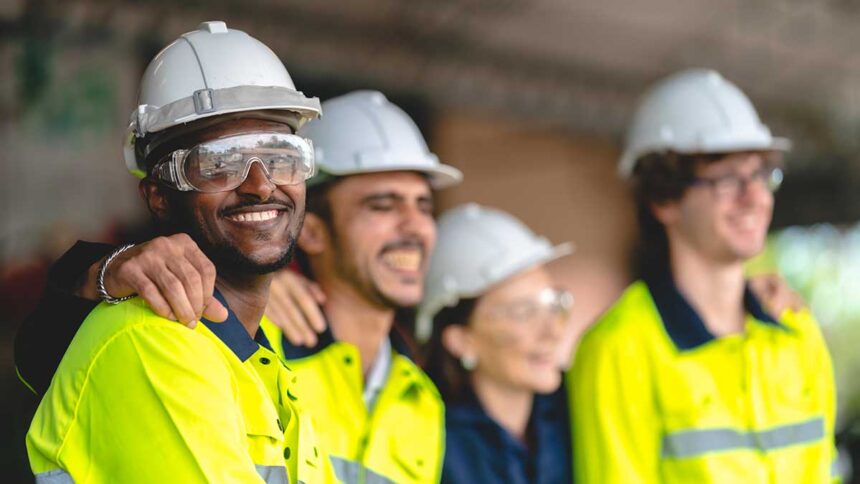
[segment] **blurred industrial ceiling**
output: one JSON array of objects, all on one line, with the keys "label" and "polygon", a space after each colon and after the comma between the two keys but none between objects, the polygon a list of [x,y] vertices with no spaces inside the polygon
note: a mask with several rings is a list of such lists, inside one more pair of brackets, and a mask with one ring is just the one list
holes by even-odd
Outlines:
[{"label": "blurred industrial ceiling", "polygon": [[[795,158],[802,169],[838,173],[840,182],[852,184],[843,190],[828,189],[829,177],[819,180],[824,192],[845,192],[850,199],[860,175],[858,132],[860,118],[860,0],[600,0],[354,0],[332,1],[290,0],[147,0],[6,1],[0,9],[4,38],[41,34],[79,44],[106,38],[119,45],[132,45],[137,50],[158,47],[205,19],[224,19],[232,26],[250,31],[280,54],[292,72],[304,79],[349,79],[350,85],[367,85],[423,97],[432,108],[479,110],[620,140],[625,125],[643,88],[658,78],[683,67],[713,67],[741,86],[751,97],[775,132],[795,139]],[[860,207],[860,197],[844,201]]]}]

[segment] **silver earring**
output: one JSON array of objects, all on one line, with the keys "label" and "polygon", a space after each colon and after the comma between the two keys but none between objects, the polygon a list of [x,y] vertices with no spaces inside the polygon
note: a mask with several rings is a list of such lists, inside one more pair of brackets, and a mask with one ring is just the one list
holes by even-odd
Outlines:
[{"label": "silver earring", "polygon": [[477,363],[477,357],[472,355],[465,355],[460,358],[460,362],[462,366],[465,370],[470,371],[476,367]]}]

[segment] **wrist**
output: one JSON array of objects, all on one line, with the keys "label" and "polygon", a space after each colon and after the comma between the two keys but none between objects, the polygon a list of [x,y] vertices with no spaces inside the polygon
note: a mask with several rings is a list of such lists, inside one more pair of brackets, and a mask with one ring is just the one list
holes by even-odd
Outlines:
[{"label": "wrist", "polygon": [[97,301],[100,299],[97,290],[97,279],[99,268],[106,257],[103,257],[90,266],[79,278],[76,282],[73,292],[74,295],[81,298],[93,301]]},{"label": "wrist", "polygon": [[130,248],[134,247],[134,244],[127,244],[116,249],[101,262],[98,268],[96,276],[96,291],[98,298],[110,304],[116,304],[132,298],[136,296],[136,294],[132,294],[116,297],[110,294],[105,287],[105,277],[108,267],[115,258]]}]

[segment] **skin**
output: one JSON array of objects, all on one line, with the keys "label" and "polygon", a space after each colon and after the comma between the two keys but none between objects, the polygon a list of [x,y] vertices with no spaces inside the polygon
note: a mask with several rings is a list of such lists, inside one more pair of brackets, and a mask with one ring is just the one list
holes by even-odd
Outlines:
[{"label": "skin", "polygon": [[473,314],[466,325],[450,325],[442,334],[443,344],[452,355],[459,358],[466,356],[478,361],[470,375],[473,390],[488,414],[516,437],[524,439],[534,395],[554,392],[561,384],[561,372],[556,358],[566,320],[559,313],[548,316],[544,313],[529,321],[517,321],[506,318],[498,310],[528,301],[538,302],[542,290],[554,287],[552,278],[545,267],[541,266],[516,275],[494,287],[479,298]]},{"label": "skin", "polygon": [[[105,283],[109,293],[117,297],[138,293],[159,315],[193,326],[202,315],[213,322],[226,319],[226,310],[211,296],[215,278],[215,267],[191,239],[182,233],[171,236],[158,238],[137,246],[122,254],[109,266],[105,276]],[[326,303],[326,297],[320,285],[291,271],[279,271],[272,283],[270,298],[266,313],[282,330],[289,341],[295,345],[315,346],[318,334],[326,329],[326,319],[319,307]],[[806,304],[780,277],[773,275],[764,275],[751,278],[750,285],[772,314],[778,314],[787,309],[799,310]],[[98,300],[94,284],[100,261],[92,265],[83,278],[76,294],[87,299]],[[675,210],[668,204],[653,208],[658,218],[665,215],[667,223],[678,216],[665,212]],[[683,242],[677,242],[681,237],[674,237],[676,247],[689,246],[695,237],[685,236]],[[695,187],[700,192],[710,191],[705,187]],[[158,277],[169,272],[177,277]],[[684,266],[682,261],[676,261],[674,267]],[[672,253],[680,253],[684,248],[678,248]]]},{"label": "skin", "polygon": [[307,221],[299,240],[299,246],[308,256],[316,281],[327,296],[322,307],[337,338],[355,344],[361,355],[363,370],[367,371],[381,343],[391,329],[395,308],[415,305],[420,301],[429,256],[435,244],[436,229],[432,214],[432,192],[425,176],[412,172],[384,172],[349,176],[334,186],[329,193],[333,221],[330,227],[314,214],[308,214]]},{"label": "skin", "polygon": [[[733,334],[743,331],[746,316],[742,302],[745,284],[743,263],[763,250],[772,215],[774,198],[763,183],[755,182],[747,185],[746,189],[736,197],[718,197],[708,185],[696,185],[688,188],[679,200],[652,207],[654,215],[665,227],[669,242],[672,273],[679,289],[703,317],[707,328],[717,335]],[[698,167],[696,176],[708,178],[734,174],[748,177],[765,164],[762,156],[756,153],[738,153],[727,156],[719,161]]]},{"label": "skin", "polygon": [[[305,184],[287,185],[273,185],[259,164],[253,164],[246,179],[239,187],[230,191],[211,193],[190,192],[180,193],[165,187],[151,179],[144,179],[140,185],[140,190],[151,212],[161,224],[186,231],[218,269],[215,285],[222,293],[230,306],[251,335],[255,334],[266,305],[272,272],[288,262],[290,252],[301,229],[304,214]],[[209,140],[239,133],[258,131],[291,133],[291,129],[284,124],[252,119],[238,119],[225,122],[198,133],[186,142],[188,147]],[[272,210],[276,212],[275,218],[263,221],[238,221],[238,215]],[[180,279],[180,275],[171,271],[157,277]]]}]

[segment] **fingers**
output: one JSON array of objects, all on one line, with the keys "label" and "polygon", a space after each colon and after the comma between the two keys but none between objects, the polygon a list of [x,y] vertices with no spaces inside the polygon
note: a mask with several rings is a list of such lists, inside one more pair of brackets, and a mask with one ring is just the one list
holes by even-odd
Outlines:
[{"label": "fingers", "polygon": [[[319,306],[325,301],[325,297],[318,285],[308,281],[306,285],[302,286],[297,286],[290,292],[290,296],[302,312],[303,318],[316,333],[320,333],[326,330],[326,323],[325,318]],[[315,345],[316,335],[312,334]],[[296,276],[303,279],[301,276]]]},{"label": "fingers", "polygon": [[302,315],[301,311],[289,294],[282,278],[277,275],[270,289],[269,303],[266,312],[270,320],[279,327],[289,342],[296,346],[314,346],[317,340],[316,335]]},{"label": "fingers", "polygon": [[224,305],[214,297],[210,297],[209,300],[203,310],[202,316],[208,320],[214,322],[222,322],[226,320],[228,316],[228,311]]},{"label": "fingers", "polygon": [[[307,285],[306,286],[312,296],[320,306],[326,302],[326,295],[318,284],[309,280],[305,279]],[[304,279],[302,276],[297,276],[299,277]]]},{"label": "fingers", "polygon": [[766,274],[753,277],[749,280],[749,284],[752,291],[770,313],[777,316],[788,310],[798,311],[805,308],[806,304],[802,297],[792,289],[780,275],[776,274]]},{"label": "fingers", "polygon": [[160,316],[179,321],[193,327],[198,319],[206,313],[221,321],[226,320],[226,310],[218,301],[212,302],[216,274],[214,266],[187,234],[177,234],[167,237],[159,237],[134,247],[118,257],[109,265],[105,274],[105,286],[109,293],[116,297],[137,293]]},{"label": "fingers", "polygon": [[[189,323],[197,319],[191,298],[188,294],[194,290],[186,286],[177,274],[172,271],[166,263],[163,269],[158,271],[151,275],[162,294],[168,301],[178,321],[185,323]],[[199,310],[202,314],[202,303]]]}]

